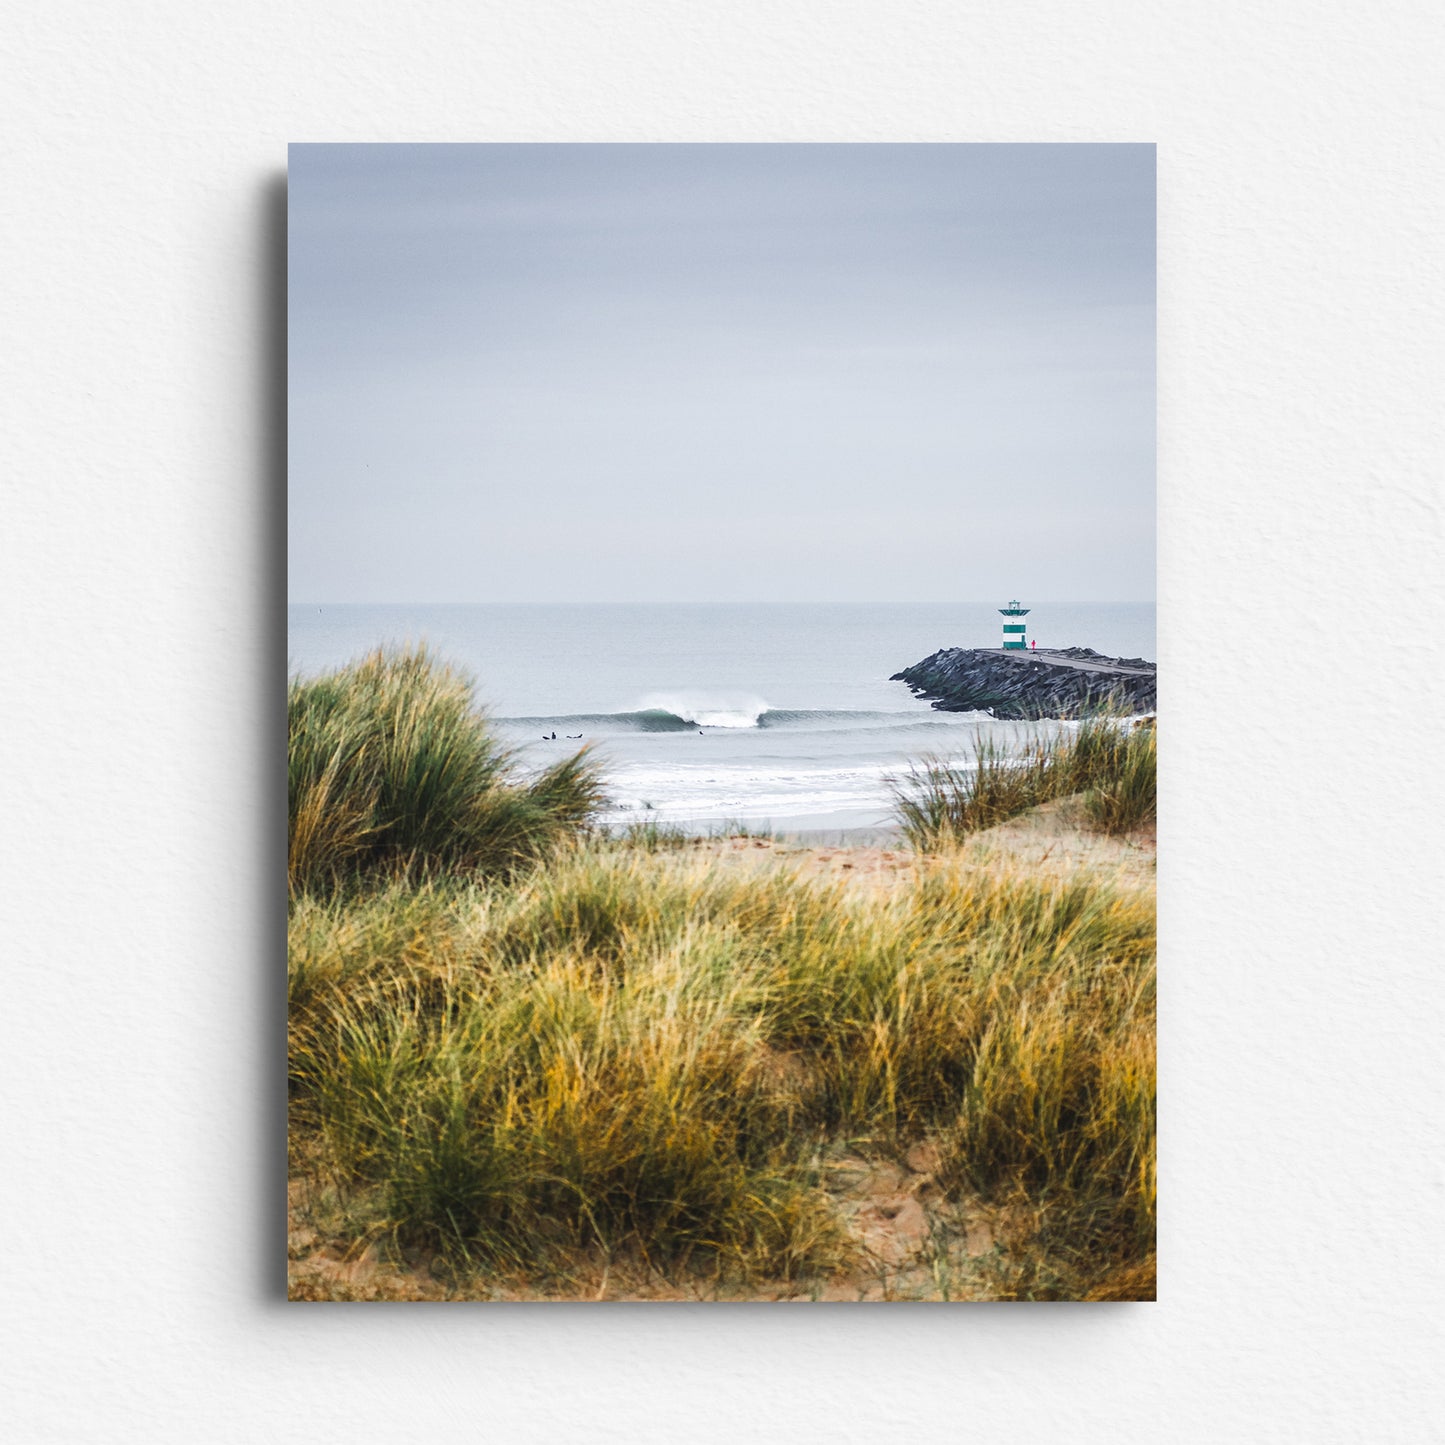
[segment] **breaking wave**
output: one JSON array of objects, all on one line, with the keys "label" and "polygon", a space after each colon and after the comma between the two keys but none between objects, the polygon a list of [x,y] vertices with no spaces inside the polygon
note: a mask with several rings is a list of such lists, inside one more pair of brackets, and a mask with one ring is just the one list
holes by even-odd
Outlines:
[{"label": "breaking wave", "polygon": [[950,727],[988,717],[982,713],[945,713],[917,710],[894,712],[838,709],[770,709],[763,701],[726,704],[675,701],[671,707],[647,698],[647,705],[634,711],[499,718],[495,721],[516,730],[556,730],[560,735],[579,734],[586,736],[614,734],[686,732],[700,729],[735,730],[767,729],[841,732]]},{"label": "breaking wave", "polygon": [[641,715],[650,718],[674,719],[678,725],[732,729],[745,729],[758,727],[760,718],[768,712],[768,704],[763,699],[753,696],[694,695],[662,693],[648,695],[642,700]]}]

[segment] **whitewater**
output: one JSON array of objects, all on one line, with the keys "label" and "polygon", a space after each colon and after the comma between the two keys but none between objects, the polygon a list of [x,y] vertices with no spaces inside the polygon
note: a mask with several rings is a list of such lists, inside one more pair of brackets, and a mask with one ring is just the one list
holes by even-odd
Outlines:
[{"label": "whitewater", "polygon": [[[888,676],[942,647],[998,645],[997,604],[769,605],[646,604],[599,606],[394,606],[297,603],[287,609],[291,673],[309,676],[352,660],[377,646],[421,643],[471,674],[495,728],[526,767],[540,766],[584,745],[593,748],[605,765],[614,824],[645,818],[705,830],[735,823],[787,832],[874,830],[890,822],[889,780],[926,755],[966,760],[981,737],[1014,740],[1021,727],[979,714],[948,714],[933,710]],[[1153,604],[1039,604],[1029,618],[1040,646],[1087,645],[1114,656],[1155,657]]]}]

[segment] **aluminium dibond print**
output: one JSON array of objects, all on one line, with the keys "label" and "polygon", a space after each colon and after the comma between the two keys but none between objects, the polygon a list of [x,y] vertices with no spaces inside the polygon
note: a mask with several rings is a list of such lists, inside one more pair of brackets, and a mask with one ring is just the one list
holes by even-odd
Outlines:
[{"label": "aluminium dibond print", "polygon": [[1153,1299],[1155,1286],[1155,155],[1151,145],[475,145],[292,146],[289,170],[289,1272],[294,1301],[773,1301],[874,1303]]}]

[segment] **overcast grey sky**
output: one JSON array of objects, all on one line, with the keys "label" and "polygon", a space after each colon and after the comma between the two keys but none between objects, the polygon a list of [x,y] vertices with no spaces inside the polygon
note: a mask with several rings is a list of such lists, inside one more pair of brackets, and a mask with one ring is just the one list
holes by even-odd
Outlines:
[{"label": "overcast grey sky", "polygon": [[1154,594],[1154,147],[1141,145],[303,145],[290,148],[290,595],[294,602],[474,602],[701,600],[1151,600]]}]

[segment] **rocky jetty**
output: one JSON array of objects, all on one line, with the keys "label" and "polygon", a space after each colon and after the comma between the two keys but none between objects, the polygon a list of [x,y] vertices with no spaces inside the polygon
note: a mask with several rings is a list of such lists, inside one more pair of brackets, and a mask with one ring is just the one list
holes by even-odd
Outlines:
[{"label": "rocky jetty", "polygon": [[1007,650],[1000,648],[946,648],[892,676],[943,711],[987,711],[999,719],[1075,718],[1106,706],[1128,714],[1154,712],[1157,706],[1157,664],[1140,659],[1109,658],[1083,646],[1063,649]]}]

